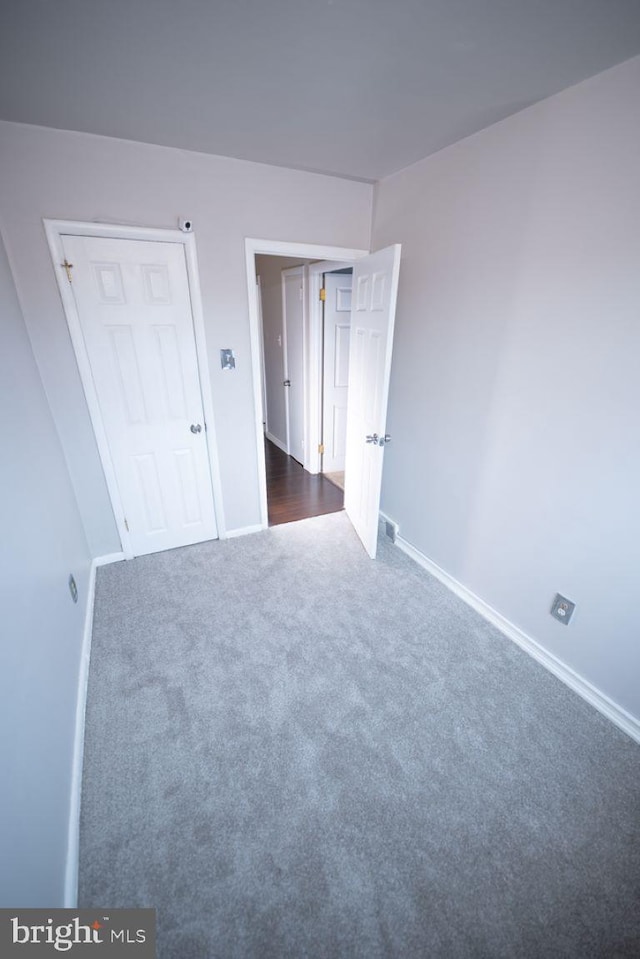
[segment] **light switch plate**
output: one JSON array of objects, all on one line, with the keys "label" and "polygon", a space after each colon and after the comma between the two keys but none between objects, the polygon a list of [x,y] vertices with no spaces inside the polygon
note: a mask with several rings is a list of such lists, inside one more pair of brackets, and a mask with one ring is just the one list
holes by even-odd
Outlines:
[{"label": "light switch plate", "polygon": [[220,352],[221,362],[221,366],[223,370],[230,370],[235,369],[235,359],[234,354],[232,349],[221,349]]}]

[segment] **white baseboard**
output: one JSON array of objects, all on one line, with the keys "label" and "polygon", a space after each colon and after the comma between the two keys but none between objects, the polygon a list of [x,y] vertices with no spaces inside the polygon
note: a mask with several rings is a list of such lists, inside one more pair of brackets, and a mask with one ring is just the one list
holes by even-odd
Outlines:
[{"label": "white baseboard", "polygon": [[77,907],[78,884],[80,810],[84,746],[85,718],[95,596],[96,571],[98,567],[124,560],[124,553],[114,553],[94,558],[90,566],[78,681],[75,724],[67,853],[64,893],[64,907],[73,908]]},{"label": "white baseboard", "polygon": [[289,452],[285,444],[280,440],[273,434],[266,430],[265,433],[266,438],[269,440],[286,454],[289,455]]},{"label": "white baseboard", "polygon": [[[400,536],[396,537],[396,546],[441,582],[507,637],[513,641],[570,688],[599,711],[634,740],[640,743],[640,720],[621,707],[565,663],[512,623]],[[384,520],[389,518],[381,514]]]},{"label": "white baseboard", "polygon": [[225,535],[225,539],[238,537],[262,531],[267,528],[260,524],[249,526],[226,531]]},{"label": "white baseboard", "polygon": [[94,558],[93,563],[94,567],[98,567],[111,564],[117,562],[124,561],[126,558],[124,552],[115,552],[117,553],[108,554]]},{"label": "white baseboard", "polygon": [[84,738],[85,714],[95,592],[95,585],[97,562],[93,560],[90,568],[87,599],[79,670],[72,773],[67,856],[65,875],[64,904],[66,908],[75,908],[77,904],[78,881],[79,830]]}]

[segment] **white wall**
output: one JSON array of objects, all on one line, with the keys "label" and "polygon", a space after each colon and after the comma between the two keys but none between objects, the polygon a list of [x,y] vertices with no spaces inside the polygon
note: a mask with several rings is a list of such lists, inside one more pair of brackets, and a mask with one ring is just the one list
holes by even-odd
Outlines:
[{"label": "white wall", "polygon": [[[190,216],[195,224],[219,451],[226,529],[235,529],[259,523],[260,517],[244,247],[244,237],[251,237],[368,248],[372,191],[371,185],[168,148],[9,123],[0,123],[0,201],[7,244],[25,317],[52,411],[59,431],[93,556],[116,552],[120,546],[43,231],[42,217],[115,222],[174,228],[180,215]],[[236,372],[222,374],[218,349],[229,347],[236,352]]]},{"label": "white wall", "polygon": [[[384,457],[383,509],[398,522],[404,538],[628,711],[640,717],[640,606],[637,601],[640,547],[640,58],[636,58],[500,123],[384,181],[376,190],[372,247],[401,241],[403,249],[388,428],[394,438]],[[551,618],[548,611],[556,590],[578,603],[573,623],[566,628]]]},{"label": "white wall", "polygon": [[[62,906],[67,845],[78,676],[90,567],[89,552],[68,472],[40,380],[16,296],[3,245],[0,240],[0,441],[2,448],[0,475],[0,634],[0,699],[2,714],[0,741],[0,907]],[[78,605],[72,602],[66,581],[73,572],[79,589]]]},{"label": "white wall", "polygon": [[261,280],[263,329],[264,335],[265,374],[267,407],[267,431],[274,436],[286,447],[286,420],[285,397],[283,385],[284,377],[282,274],[282,270],[309,262],[294,258],[260,255],[256,257],[256,271]]}]

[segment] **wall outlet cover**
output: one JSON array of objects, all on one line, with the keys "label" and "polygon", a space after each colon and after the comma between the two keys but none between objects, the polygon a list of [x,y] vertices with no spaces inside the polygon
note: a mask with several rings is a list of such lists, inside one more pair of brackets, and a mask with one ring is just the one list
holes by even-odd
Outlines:
[{"label": "wall outlet cover", "polygon": [[552,616],[565,625],[568,625],[575,608],[575,603],[560,594],[556,594],[550,611]]}]

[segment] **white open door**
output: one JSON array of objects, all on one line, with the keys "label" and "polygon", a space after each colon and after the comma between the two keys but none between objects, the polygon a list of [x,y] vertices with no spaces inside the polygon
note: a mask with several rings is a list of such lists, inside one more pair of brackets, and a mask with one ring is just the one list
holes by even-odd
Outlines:
[{"label": "white open door", "polygon": [[376,557],[378,522],[384,450],[388,438],[386,434],[386,418],[401,247],[396,244],[355,261],[353,278],[345,480],[345,509],[370,558]]}]

